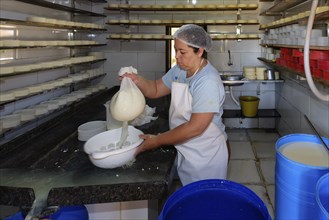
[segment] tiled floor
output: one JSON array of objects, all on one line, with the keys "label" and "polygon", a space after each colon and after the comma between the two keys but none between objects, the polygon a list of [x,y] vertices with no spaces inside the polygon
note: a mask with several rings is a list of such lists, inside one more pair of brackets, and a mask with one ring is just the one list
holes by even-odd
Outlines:
[{"label": "tiled floor", "polygon": [[227,179],[244,185],[255,192],[263,201],[266,205],[271,216],[274,217],[274,180],[275,158],[275,143],[279,136],[275,130],[253,129],[227,129],[228,138],[231,148],[231,157],[229,162]]}]

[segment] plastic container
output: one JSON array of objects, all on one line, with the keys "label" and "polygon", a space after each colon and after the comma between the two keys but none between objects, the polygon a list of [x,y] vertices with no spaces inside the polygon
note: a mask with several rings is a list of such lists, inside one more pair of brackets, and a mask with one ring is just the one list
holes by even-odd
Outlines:
[{"label": "plastic container", "polygon": [[322,70],[328,70],[329,68],[329,60],[319,60],[318,63],[318,68]]},{"label": "plastic container", "polygon": [[[314,219],[316,207],[316,200],[315,195],[316,185],[320,177],[329,172],[329,166],[315,166],[304,163],[298,162],[287,157],[282,153],[282,147],[295,142],[305,143],[310,145],[315,144],[321,144],[321,143],[317,136],[305,134],[290,134],[292,135],[287,135],[279,139],[276,143],[276,155],[275,178],[275,215],[276,219]],[[329,145],[329,139],[323,138],[327,145]],[[321,149],[326,153],[325,149]],[[300,148],[297,152],[301,152]]]},{"label": "plastic container", "polygon": [[246,187],[240,184],[231,181],[218,179],[209,179],[195,182],[182,187],[169,197],[164,206],[159,216],[158,220],[189,219],[189,220],[210,219],[241,219],[260,220],[271,219],[271,218],[265,205],[261,199],[252,191]]},{"label": "plastic container", "polygon": [[104,121],[90,121],[79,126],[78,129],[78,140],[82,141],[86,141],[92,137],[98,134],[107,130],[106,122]]},{"label": "plastic container", "polygon": [[87,141],[84,146],[84,150],[89,156],[90,161],[97,167],[106,168],[114,168],[129,164],[135,159],[135,154],[137,147],[144,141],[138,136],[144,133],[137,129],[132,126],[128,126],[128,135],[126,140],[121,148],[117,147],[116,144],[120,141],[122,129],[120,128],[107,131],[98,134],[94,136]]},{"label": "plastic container", "polygon": [[312,50],[310,51],[310,55],[309,55],[311,60],[328,60],[329,58],[329,51],[323,51]]},{"label": "plastic container", "polygon": [[241,109],[242,111],[242,115],[244,115],[246,117],[254,117],[257,115],[259,103],[260,99],[258,97],[250,96],[241,96],[239,97]]},{"label": "plastic container", "polygon": [[323,220],[328,220],[329,218],[329,172],[321,177],[317,183],[316,188],[316,203],[317,201],[316,210],[316,219]]},{"label": "plastic container", "polygon": [[[58,211],[51,215],[43,218],[42,219],[62,220],[88,220],[89,218],[88,212],[85,206],[84,205],[80,205],[78,206],[67,206],[61,207]],[[25,214],[22,213],[24,212],[19,212],[14,215],[6,218],[4,219],[7,220],[24,220],[25,218]]]}]

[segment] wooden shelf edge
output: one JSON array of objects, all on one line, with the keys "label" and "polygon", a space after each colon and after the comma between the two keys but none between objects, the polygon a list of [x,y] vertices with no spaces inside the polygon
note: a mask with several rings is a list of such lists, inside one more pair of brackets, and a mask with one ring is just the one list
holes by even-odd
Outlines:
[{"label": "wooden shelf edge", "polygon": [[102,17],[106,17],[106,15],[96,13],[89,11],[84,10],[70,7],[63,5],[50,2],[43,0],[16,0],[22,2],[39,6],[48,8],[61,10],[69,12],[81,14],[91,16]]},{"label": "wooden shelf edge", "polygon": [[[166,37],[165,38],[159,37],[146,38],[140,37],[141,38],[129,37],[109,37],[106,39],[115,40],[173,40],[173,39],[168,37],[171,35],[166,35]],[[212,40],[257,40],[262,39],[259,37],[232,37],[222,38],[212,37]]]},{"label": "wooden shelf edge", "polygon": [[[287,48],[298,49],[302,49],[305,47],[302,45],[292,45],[276,44],[260,44],[260,46],[265,47],[282,48]],[[325,51],[329,50],[329,46],[310,46],[310,49],[313,50],[325,50]]]},{"label": "wooden shelf edge", "polygon": [[181,25],[188,24],[192,23],[200,25],[240,25],[238,24],[245,25],[259,25],[259,22],[252,22],[248,23],[240,22],[237,21],[237,22],[228,23],[224,22],[201,22],[203,23],[195,22],[187,22],[181,21],[183,22],[169,22],[157,23],[153,22],[147,23],[126,22],[106,22],[107,25],[147,25],[145,26],[154,25]]},{"label": "wooden shelf edge", "polygon": [[[279,24],[275,24],[265,27],[261,27],[262,25],[260,26],[259,30],[265,30],[277,28],[293,24],[298,24],[299,22],[303,22],[303,21],[307,22],[308,17],[302,17],[304,18],[300,18],[287,22],[286,22]],[[315,15],[315,22],[318,21],[322,20],[327,19],[329,18],[329,11],[325,11],[320,13],[319,13]]]},{"label": "wooden shelf edge", "polygon": [[212,6],[206,7],[194,7],[196,6],[190,7],[183,7],[185,6],[177,7],[163,7],[155,5],[150,5],[150,7],[139,7],[139,5],[129,5],[129,7],[123,7],[119,5],[117,6],[119,7],[107,6],[103,8],[107,10],[111,10],[134,11],[233,11],[241,9],[242,10],[256,10],[258,7],[258,3],[257,5],[253,4],[239,4],[234,4],[236,5],[230,7],[226,7],[226,5],[220,4],[216,6],[218,7],[210,7]]},{"label": "wooden shelf edge", "polygon": [[89,45],[85,44],[87,45],[55,45],[39,46],[14,46],[16,47],[12,46],[4,46],[0,47],[0,50],[15,49],[20,49],[37,48],[60,47],[84,47],[101,46],[105,46],[108,44],[87,44]]},{"label": "wooden shelf edge", "polygon": [[89,0],[90,2],[99,3],[107,3],[107,1],[105,0]]},{"label": "wooden shelf edge", "polygon": [[68,29],[73,30],[71,29],[78,30],[86,30],[91,31],[89,30],[98,31],[106,31],[107,29],[90,28],[78,27],[69,26],[63,25],[59,25],[46,23],[34,22],[22,20],[17,20],[4,18],[0,18],[0,25],[8,25],[6,24],[14,25],[33,26],[38,27],[55,28],[64,29]]},{"label": "wooden shelf edge", "polygon": [[268,13],[279,13],[289,9],[298,5],[306,1],[304,0],[284,0],[274,5],[268,9],[260,13],[260,15],[266,15]]},{"label": "wooden shelf edge", "polygon": [[18,72],[16,73],[0,74],[0,79],[2,78],[6,78],[19,75],[23,75],[29,73],[41,71],[55,69],[66,68],[77,65],[84,64],[100,62],[108,60],[104,58],[105,59],[99,59],[91,61],[82,62],[66,65],[53,67],[47,68],[43,68],[27,71]]}]

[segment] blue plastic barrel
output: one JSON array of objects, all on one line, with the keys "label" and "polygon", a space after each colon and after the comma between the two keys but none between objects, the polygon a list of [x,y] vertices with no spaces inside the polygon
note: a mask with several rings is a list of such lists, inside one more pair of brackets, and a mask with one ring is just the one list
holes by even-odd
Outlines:
[{"label": "blue plastic barrel", "polygon": [[186,220],[184,219],[193,220],[198,220],[202,219],[213,220],[227,219],[260,220],[270,220],[271,218],[265,205],[261,199],[252,191],[243,185],[228,180],[212,179],[196,181],[181,188],[171,195],[166,202],[158,219],[159,220]]},{"label": "blue plastic barrel", "polygon": [[316,188],[316,200],[317,204],[316,209],[316,219],[321,220],[328,220],[329,218],[329,172],[321,177],[317,183]]},{"label": "blue plastic barrel", "polygon": [[76,206],[65,206],[61,207],[58,211],[53,214],[49,216],[45,217],[45,219],[60,220],[88,220],[89,218],[88,212],[85,206],[83,205],[80,205]]},{"label": "blue plastic barrel", "polygon": [[[304,220],[314,219],[315,214],[316,202],[315,193],[317,181],[318,181],[320,177],[329,172],[329,166],[314,166],[305,164],[289,159],[280,152],[280,148],[285,145],[292,142],[305,142],[321,144],[321,142],[316,135],[300,134],[292,134],[281,137],[276,143],[276,154],[275,177],[275,217],[277,220],[296,219],[301,220],[306,219]],[[329,144],[329,139],[323,138],[327,145]]]},{"label": "blue plastic barrel", "polygon": [[[64,206],[62,207],[57,211],[53,214],[49,216],[47,216],[41,219],[63,220],[88,220],[89,218],[88,212],[85,206],[83,205],[79,205],[77,206]],[[6,218],[5,220],[24,220],[26,216],[21,212],[19,212],[14,215]]]}]

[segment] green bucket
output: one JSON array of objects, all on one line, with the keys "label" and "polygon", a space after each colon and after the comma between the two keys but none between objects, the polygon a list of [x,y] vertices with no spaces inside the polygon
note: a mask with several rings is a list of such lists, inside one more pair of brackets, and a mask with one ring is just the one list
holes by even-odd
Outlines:
[{"label": "green bucket", "polygon": [[257,115],[259,103],[260,99],[258,97],[250,96],[240,96],[239,99],[242,112],[242,115],[246,117],[254,117]]}]

